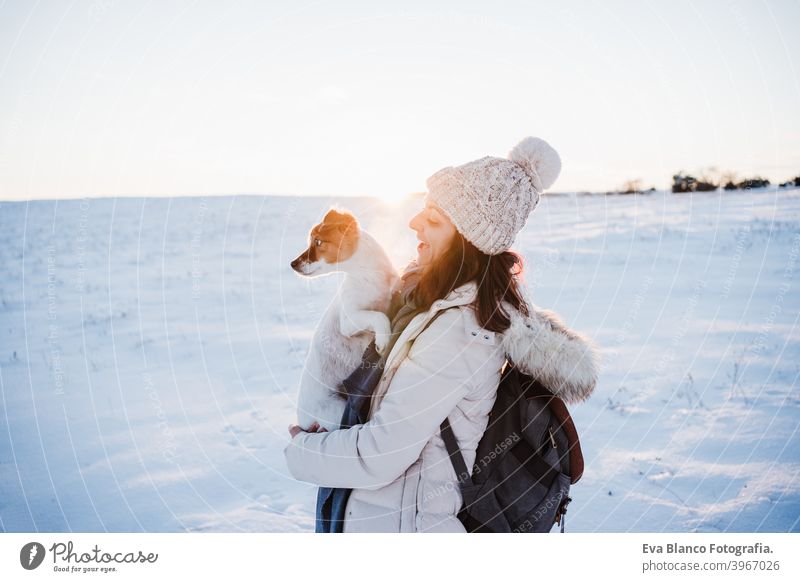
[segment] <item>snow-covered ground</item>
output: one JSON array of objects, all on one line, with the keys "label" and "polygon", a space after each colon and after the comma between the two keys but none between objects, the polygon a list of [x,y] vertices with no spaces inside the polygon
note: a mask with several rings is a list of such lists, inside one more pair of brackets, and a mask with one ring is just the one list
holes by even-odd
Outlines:
[{"label": "snow-covered ground", "polygon": [[[282,455],[301,369],[313,328],[339,282],[336,277],[305,281],[290,271],[289,262],[304,248],[307,231],[334,202],[351,209],[388,248],[398,268],[413,256],[415,236],[406,225],[420,201],[391,205],[372,199],[222,197],[216,198],[108,199],[0,204],[0,529],[7,531],[312,531],[315,488],[288,476]],[[554,196],[544,198],[516,243],[528,260],[528,282],[536,304],[556,310],[569,326],[591,335],[604,350],[604,369],[594,397],[573,410],[586,457],[586,475],[574,488],[566,528],[571,531],[799,531],[800,495],[798,276],[800,249],[800,190],[641,196]]]}]

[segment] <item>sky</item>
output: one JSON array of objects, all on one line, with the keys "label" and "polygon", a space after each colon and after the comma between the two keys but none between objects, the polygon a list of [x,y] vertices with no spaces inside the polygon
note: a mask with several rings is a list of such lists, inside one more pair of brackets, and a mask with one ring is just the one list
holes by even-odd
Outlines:
[{"label": "sky", "polygon": [[503,156],[521,139],[530,134],[547,140],[562,156],[562,172],[551,191],[600,191],[620,188],[627,180],[640,179],[644,187],[666,188],[675,172],[734,171],[741,177],[760,175],[780,183],[800,173],[800,39],[795,30],[800,18],[800,1],[766,1],[349,2],[21,1],[0,1],[0,200],[22,200],[106,196],[207,195],[215,194],[372,195],[390,199],[425,190],[425,179],[439,169],[488,155]]}]

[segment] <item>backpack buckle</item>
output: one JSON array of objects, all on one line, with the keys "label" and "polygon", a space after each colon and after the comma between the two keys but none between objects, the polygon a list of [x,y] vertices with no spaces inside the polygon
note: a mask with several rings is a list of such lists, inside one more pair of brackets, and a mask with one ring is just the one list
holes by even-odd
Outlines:
[{"label": "backpack buckle", "polygon": [[555,522],[556,524],[560,525],[560,532],[564,534],[565,528],[565,515],[567,511],[567,505],[572,501],[571,497],[567,496],[562,500],[556,513]]}]

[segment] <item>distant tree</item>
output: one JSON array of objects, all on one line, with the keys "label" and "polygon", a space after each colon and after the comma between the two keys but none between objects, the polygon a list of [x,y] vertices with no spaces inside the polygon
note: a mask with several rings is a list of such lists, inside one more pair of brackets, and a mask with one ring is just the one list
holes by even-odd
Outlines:
[{"label": "distant tree", "polygon": [[719,176],[720,173],[714,165],[704,170],[701,176],[697,181],[695,185],[695,191],[714,191],[718,189],[720,181]]},{"label": "distant tree", "polygon": [[695,190],[703,192],[710,191],[714,191],[719,188],[719,184],[710,181],[706,179],[699,179],[695,184]]},{"label": "distant tree", "polygon": [[685,175],[681,172],[673,176],[672,193],[682,193],[694,191],[694,187],[696,180],[693,176]]},{"label": "distant tree", "polygon": [[727,191],[736,190],[736,186],[737,174],[732,171],[725,171],[720,174],[720,183],[724,184],[723,189]]},{"label": "distant tree", "polygon": [[720,186],[714,182],[714,179],[705,174],[699,179],[693,176],[680,172],[673,177],[672,193],[681,193],[699,191],[714,191]]},{"label": "distant tree", "polygon": [[759,177],[753,177],[755,178],[745,179],[739,182],[736,186],[740,189],[745,190],[757,188],[762,188],[770,185],[770,180]]}]

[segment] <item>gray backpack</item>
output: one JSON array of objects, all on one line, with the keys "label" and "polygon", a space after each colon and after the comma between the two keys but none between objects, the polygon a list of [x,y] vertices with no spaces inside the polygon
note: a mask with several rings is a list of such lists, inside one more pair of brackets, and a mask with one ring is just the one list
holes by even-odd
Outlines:
[{"label": "gray backpack", "polygon": [[528,533],[549,532],[557,522],[564,532],[566,506],[572,500],[569,496],[570,486],[579,480],[583,471],[583,459],[577,432],[564,402],[532,377],[519,371],[508,356],[498,388],[497,398],[490,413],[488,426],[478,445],[473,471],[469,473],[447,417],[441,424],[441,434],[458,478],[463,504],[458,516],[468,532],[503,532]]}]

